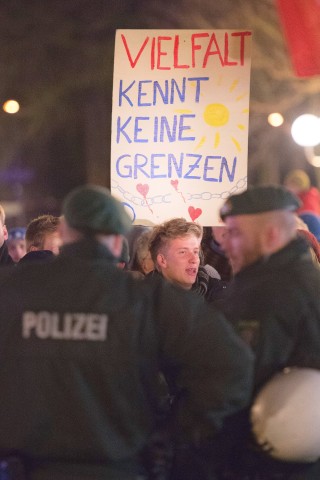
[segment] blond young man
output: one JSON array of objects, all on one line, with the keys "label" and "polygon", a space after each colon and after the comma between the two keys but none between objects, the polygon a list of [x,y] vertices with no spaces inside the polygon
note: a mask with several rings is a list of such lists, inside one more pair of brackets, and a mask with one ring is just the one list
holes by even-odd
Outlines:
[{"label": "blond young man", "polygon": [[219,296],[225,287],[225,283],[211,276],[204,266],[200,266],[201,244],[203,229],[199,224],[187,221],[183,218],[174,218],[155,227],[152,232],[149,244],[150,253],[156,269],[148,275],[160,274],[167,280],[187,290],[194,290],[202,296],[208,301],[211,301]]},{"label": "blond young man", "polygon": [[196,280],[200,262],[200,246],[202,235],[202,227],[196,223],[188,222],[183,218],[175,218],[155,227],[150,238],[150,253],[157,270],[161,273],[163,277],[171,282],[179,285],[183,288],[189,290]]}]

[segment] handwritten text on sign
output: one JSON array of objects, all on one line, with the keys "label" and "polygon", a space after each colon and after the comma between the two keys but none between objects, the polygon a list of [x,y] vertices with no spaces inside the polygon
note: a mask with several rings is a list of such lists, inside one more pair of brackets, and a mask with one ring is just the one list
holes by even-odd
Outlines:
[{"label": "handwritten text on sign", "polygon": [[183,30],[179,31],[119,30],[116,36],[113,99],[111,177],[112,192],[125,203],[135,223],[156,223],[177,216],[198,221],[204,225],[218,224],[218,210],[223,200],[232,192],[243,190],[246,185],[249,88],[251,31],[203,31]]}]

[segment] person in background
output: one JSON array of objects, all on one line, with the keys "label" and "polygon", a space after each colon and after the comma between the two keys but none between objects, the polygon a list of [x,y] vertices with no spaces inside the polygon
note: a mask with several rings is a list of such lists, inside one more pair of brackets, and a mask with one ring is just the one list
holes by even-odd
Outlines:
[{"label": "person in background", "polygon": [[148,230],[141,233],[137,238],[135,242],[135,258],[132,264],[132,269],[140,272],[144,275],[146,275],[152,271],[153,271],[155,267],[151,255],[149,248],[149,244],[152,232],[152,230]]},{"label": "person in background", "polygon": [[128,266],[129,270],[139,271],[139,267],[137,263],[136,249],[137,247],[137,241],[143,233],[150,231],[152,228],[151,226],[137,225],[132,225],[131,231],[127,233],[126,237],[128,241],[129,247],[129,251],[130,259],[129,264]]},{"label": "person in background", "polygon": [[154,227],[149,242],[149,247],[152,259],[156,268],[148,274],[148,278],[153,276],[160,275],[167,280],[187,290],[191,290],[202,296],[205,300],[210,302],[219,297],[223,294],[226,284],[215,276],[211,274],[211,268],[207,269],[200,264],[202,229],[200,225],[194,222],[189,222],[182,218],[175,218]]},{"label": "person in background", "polygon": [[288,189],[300,199],[301,203],[300,207],[297,210],[297,214],[308,212],[312,212],[318,216],[320,215],[320,193],[319,189],[314,186],[311,186],[311,182],[309,176],[305,171],[298,169],[289,172],[286,176],[284,180],[284,186]]},{"label": "person in background", "polygon": [[[233,264],[234,278],[220,307],[242,337],[252,349],[255,355],[254,396],[277,373],[288,367],[302,367],[320,369],[320,272],[313,262],[308,245],[297,233],[296,211],[300,205],[299,199],[288,190],[280,186],[266,186],[252,187],[240,194],[231,196],[221,208],[220,215],[227,228],[227,235],[223,237],[222,246]],[[247,417],[242,419],[240,426],[231,428],[230,438],[234,441],[230,454],[227,458],[228,479],[291,480],[316,480],[320,478],[320,462],[308,464],[273,460],[255,441],[250,432],[249,411]]]},{"label": "person in background", "polygon": [[314,234],[310,231],[308,226],[303,220],[301,216],[302,215],[296,215],[296,224],[297,232],[300,237],[304,238],[306,242],[309,246],[310,251],[315,264],[318,268],[320,265],[320,245],[317,239]]},{"label": "person in background", "polygon": [[319,268],[320,265],[320,246],[318,241],[316,237],[307,229],[297,229],[298,235],[304,238],[309,246],[312,257],[315,263]]},{"label": "person in background", "polygon": [[14,263],[8,251],[8,247],[6,241],[8,237],[8,233],[7,228],[5,224],[5,212],[1,204],[0,207],[0,266],[11,265],[15,264]]},{"label": "person in background", "polygon": [[128,241],[126,237],[123,237],[123,243],[121,253],[118,259],[117,263],[117,267],[127,272],[137,279],[142,279],[145,277],[144,276],[141,272],[133,270],[129,270],[128,267],[130,261],[129,250],[129,246]]},{"label": "person in background", "polygon": [[318,242],[320,242],[320,216],[316,215],[315,213],[309,212],[304,212],[299,215],[302,220],[307,226],[309,231],[314,235]]},{"label": "person in background", "polygon": [[26,254],[26,242],[25,238],[26,232],[26,227],[15,227],[10,229],[9,228],[7,243],[9,253],[14,262],[18,263],[21,258]]},{"label": "person in background", "polygon": [[33,219],[28,225],[26,231],[26,246],[27,252],[25,256],[21,258],[20,263],[35,261],[39,261],[50,260],[54,258],[54,256],[59,254],[59,250],[62,243],[59,231],[60,218],[56,216],[45,214]]},{"label": "person in background", "polygon": [[[150,282],[138,281],[116,266],[121,253],[123,236],[131,228],[131,221],[123,207],[105,188],[86,184],[71,191],[64,200],[60,231],[63,244],[60,253],[52,262],[36,263],[3,270],[0,274],[0,374],[1,388],[0,437],[1,471],[5,474],[19,462],[27,470],[28,480],[49,479],[139,480],[154,478],[148,459],[149,440],[157,424],[158,390],[159,371],[163,373],[169,384],[177,391],[170,421],[175,442],[193,445],[195,450],[209,439],[214,442],[226,418],[245,407],[251,394],[253,358],[251,352],[218,310],[205,304],[201,299],[158,278]],[[211,471],[213,479],[215,466],[213,462]],[[198,468],[198,478],[204,478]]]},{"label": "person in background", "polygon": [[232,267],[229,260],[226,255],[221,246],[222,239],[225,234],[226,230],[225,226],[215,226],[211,227],[203,227],[203,237],[201,243],[201,248],[203,256],[203,265],[210,265],[216,269],[219,274],[221,279],[227,282],[231,281],[233,276]]}]

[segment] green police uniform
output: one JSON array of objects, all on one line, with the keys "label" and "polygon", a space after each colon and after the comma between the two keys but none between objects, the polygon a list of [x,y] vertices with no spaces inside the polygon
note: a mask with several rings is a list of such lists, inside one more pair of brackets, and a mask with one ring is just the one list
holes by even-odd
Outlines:
[{"label": "green police uniform", "polygon": [[112,479],[137,478],[141,472],[140,454],[145,449],[157,418],[158,386],[157,380],[160,366],[168,381],[180,392],[174,410],[179,432],[185,440],[214,434],[221,426],[224,418],[245,406],[250,396],[250,380],[252,372],[252,355],[232,328],[217,311],[204,305],[202,300],[163,281],[146,282],[136,281],[128,274],[116,268],[114,259],[106,248],[92,239],[87,238],[74,244],[65,245],[59,257],[49,263],[25,265],[0,271],[0,374],[1,396],[0,421],[0,455],[14,453],[25,460],[32,480],[51,478],[58,480],[68,478]]},{"label": "green police uniform", "polygon": [[[276,373],[289,366],[306,367],[320,369],[320,269],[313,263],[308,246],[302,238],[296,238],[287,244],[284,248],[245,267],[235,275],[223,303],[220,307],[255,353],[254,393],[256,393]],[[233,473],[227,478],[239,480],[243,479],[268,480],[316,480],[320,478],[320,463],[310,464],[287,463],[274,460],[260,451],[251,437],[249,415],[241,419],[240,436],[234,439],[233,451],[228,458],[234,460]],[[221,210],[221,217],[255,214],[277,210],[294,211],[299,205],[299,200],[284,188],[276,186],[266,186],[252,188],[227,200]]]}]

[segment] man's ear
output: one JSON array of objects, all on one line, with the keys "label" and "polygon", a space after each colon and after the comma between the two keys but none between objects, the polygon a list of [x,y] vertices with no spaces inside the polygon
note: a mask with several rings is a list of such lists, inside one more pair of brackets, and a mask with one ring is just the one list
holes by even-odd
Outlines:
[{"label": "man's ear", "polygon": [[162,253],[158,253],[157,258],[156,256],[157,264],[160,268],[166,268],[167,264],[165,257]]},{"label": "man's ear", "polygon": [[121,235],[112,235],[110,241],[111,239],[112,247],[112,252],[115,257],[120,257],[122,251],[123,243],[123,236]]},{"label": "man's ear", "polygon": [[119,234],[112,234],[108,235],[99,233],[95,235],[96,240],[107,247],[114,257],[120,257],[122,251],[123,241],[123,236]]},{"label": "man's ear", "polygon": [[8,231],[6,225],[3,225],[3,234],[4,240],[7,240],[8,238]]},{"label": "man's ear", "polygon": [[276,225],[268,224],[264,227],[263,240],[264,253],[268,253],[273,252],[274,249],[278,242],[279,236],[279,230]]}]

